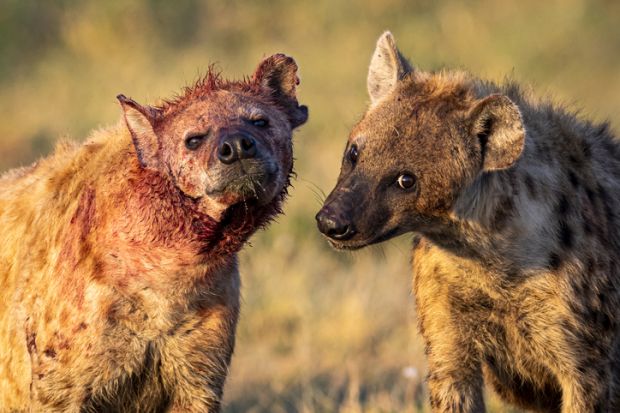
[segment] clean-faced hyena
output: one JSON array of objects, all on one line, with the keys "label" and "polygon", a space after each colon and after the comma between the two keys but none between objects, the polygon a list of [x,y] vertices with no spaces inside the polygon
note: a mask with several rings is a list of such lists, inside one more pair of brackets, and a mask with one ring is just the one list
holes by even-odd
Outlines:
[{"label": "clean-faced hyena", "polygon": [[157,107],[143,106],[120,95],[125,122],[97,133],[84,145],[61,145],[53,155],[28,168],[11,172],[0,179],[0,227],[2,231],[0,250],[0,412],[219,412],[221,395],[233,348],[239,308],[239,278],[236,255],[248,237],[280,211],[293,166],[291,131],[307,120],[307,108],[296,103],[297,67],[292,58],[276,54],[264,60],[248,80],[228,83],[212,72],[180,96]]},{"label": "clean-faced hyena", "polygon": [[620,147],[605,125],[580,120],[548,102],[533,99],[511,82],[499,86],[453,70],[430,73],[413,68],[397,50],[388,32],[380,38],[370,64],[368,85],[372,106],[350,134],[338,182],[317,217],[319,227],[336,248],[360,248],[410,231],[421,235],[414,244],[414,286],[420,330],[425,341],[429,365],[428,385],[433,412],[484,412],[483,377],[506,401],[532,410],[563,413],[620,412],[620,346],[618,333],[620,269]]}]

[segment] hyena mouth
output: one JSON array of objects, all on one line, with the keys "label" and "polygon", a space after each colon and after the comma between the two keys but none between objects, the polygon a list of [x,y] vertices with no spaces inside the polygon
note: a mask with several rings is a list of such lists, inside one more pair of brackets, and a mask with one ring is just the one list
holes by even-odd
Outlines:
[{"label": "hyena mouth", "polygon": [[261,204],[270,202],[276,192],[278,166],[273,167],[265,167],[260,170],[251,170],[232,180],[226,187],[226,192],[234,193],[246,200],[255,199]]},{"label": "hyena mouth", "polygon": [[277,191],[279,166],[275,162],[263,161],[255,161],[242,164],[240,163],[233,168],[228,168],[220,175],[218,187],[212,188],[208,188],[206,192],[207,196],[215,197],[223,199],[233,203],[240,202],[244,200],[256,199],[262,202],[269,202]]},{"label": "hyena mouth", "polygon": [[227,191],[239,194],[244,196],[247,198],[255,198],[257,199],[264,195],[267,191],[266,186],[268,186],[271,180],[268,176],[261,174],[248,174],[234,180],[227,186]]},{"label": "hyena mouth", "polygon": [[399,235],[401,235],[401,231],[400,228],[396,227],[382,234],[377,235],[373,237],[370,237],[364,240],[359,240],[353,239],[346,241],[339,241],[328,238],[328,241],[333,248],[340,250],[357,250],[371,245],[380,243],[386,241]]}]

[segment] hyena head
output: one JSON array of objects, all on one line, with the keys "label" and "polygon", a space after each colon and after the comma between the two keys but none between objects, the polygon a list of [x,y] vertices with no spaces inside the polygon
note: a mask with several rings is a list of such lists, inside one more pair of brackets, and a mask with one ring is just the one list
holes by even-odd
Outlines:
[{"label": "hyena head", "polygon": [[519,110],[508,97],[501,95],[480,96],[474,83],[461,73],[426,73],[413,68],[396,47],[392,35],[388,31],[379,38],[369,69],[367,84],[371,105],[364,117],[353,129],[348,140],[338,181],[316,218],[320,231],[326,235],[334,247],[354,249],[382,241],[409,231],[426,232],[449,216],[456,200],[463,191],[481,174],[510,167],[520,156],[524,143],[524,131]]},{"label": "hyena head", "polygon": [[117,96],[122,106],[126,123],[142,166],[167,176],[185,196],[197,201],[203,211],[217,220],[230,206],[250,202],[262,207],[272,202],[286,190],[293,165],[292,148],[292,130],[306,122],[308,114],[306,106],[299,106],[296,98],[297,66],[292,58],[278,54],[262,60],[251,78],[243,81],[225,81],[212,71],[177,98],[156,107],[143,106],[122,95]]}]

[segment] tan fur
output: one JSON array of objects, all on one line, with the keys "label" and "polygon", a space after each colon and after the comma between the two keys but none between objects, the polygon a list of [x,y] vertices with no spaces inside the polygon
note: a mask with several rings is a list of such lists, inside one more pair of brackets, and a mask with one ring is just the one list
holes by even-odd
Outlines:
[{"label": "tan fur", "polygon": [[[219,412],[223,386],[234,345],[235,328],[239,312],[239,277],[236,254],[248,237],[279,211],[292,167],[291,129],[304,122],[290,117],[300,109],[289,86],[286,97],[278,95],[282,77],[271,69],[286,67],[294,78],[296,67],[292,59],[278,54],[262,62],[252,81],[226,83],[209,74],[210,81],[200,82],[179,99],[157,109],[129,103],[149,115],[142,124],[159,144],[149,158],[159,166],[145,165],[136,150],[146,137],[132,134],[125,123],[97,132],[83,145],[60,143],[54,154],[29,168],[9,172],[0,179],[0,226],[4,230],[0,250],[0,412],[166,412]],[[263,154],[260,162],[279,165],[278,172],[259,182],[263,189],[256,197],[242,188],[253,187],[256,177],[232,172],[213,155],[219,140],[233,130],[245,130],[254,136]],[[208,131],[210,139],[197,151],[188,151],[183,144],[187,132]],[[271,121],[267,130],[248,127],[249,118],[256,110]],[[201,181],[203,174],[211,179],[200,192],[190,184]],[[265,76],[272,76],[272,89],[261,86]],[[204,192],[215,185],[224,189],[210,195]],[[246,167],[261,171],[262,164],[247,163]]]},{"label": "tan fur", "polygon": [[[506,401],[533,411],[571,413],[620,412],[620,146],[606,126],[583,121],[551,104],[533,98],[511,82],[497,86],[461,72],[428,73],[413,68],[394,85],[389,85],[352,132],[348,144],[359,152],[354,163],[345,158],[339,180],[323,210],[355,227],[355,235],[345,240],[331,239],[337,248],[358,248],[409,231],[418,233],[413,255],[414,285],[419,323],[428,356],[430,400],[433,412],[484,412],[483,381],[489,382]],[[416,177],[416,185],[407,191],[396,187],[397,177],[403,173]],[[379,42],[384,48],[394,44],[388,32]],[[390,63],[399,52],[393,47]]]}]

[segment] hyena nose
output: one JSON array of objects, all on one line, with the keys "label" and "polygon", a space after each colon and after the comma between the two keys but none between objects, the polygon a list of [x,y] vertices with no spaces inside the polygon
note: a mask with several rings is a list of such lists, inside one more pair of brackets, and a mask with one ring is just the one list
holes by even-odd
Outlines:
[{"label": "hyena nose", "polygon": [[330,210],[324,208],[316,215],[317,225],[320,231],[325,235],[330,238],[341,241],[350,239],[354,236],[356,232],[352,224],[341,216],[333,214]]},{"label": "hyena nose", "polygon": [[217,154],[220,161],[225,164],[231,164],[242,159],[254,158],[257,154],[256,141],[250,136],[243,133],[237,133],[226,136],[220,143]]}]

